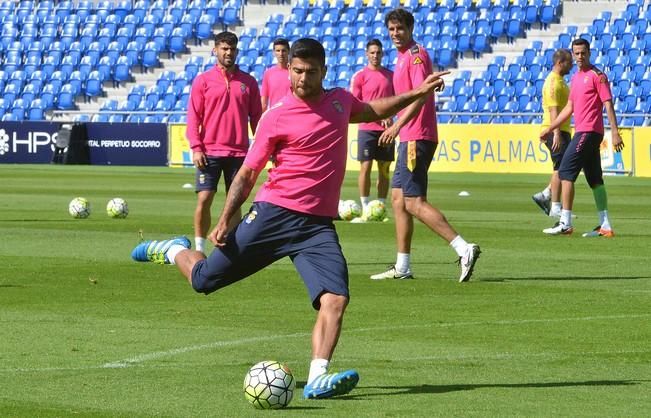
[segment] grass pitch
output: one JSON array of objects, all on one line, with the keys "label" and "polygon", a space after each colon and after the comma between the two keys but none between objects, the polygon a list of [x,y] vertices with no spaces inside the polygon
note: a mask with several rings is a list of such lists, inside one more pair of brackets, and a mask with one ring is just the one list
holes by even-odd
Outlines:
[{"label": "grass pitch", "polygon": [[[575,236],[547,238],[540,231],[552,224],[529,198],[546,184],[546,175],[431,174],[429,200],[439,207],[466,239],[480,244],[483,252],[470,284],[459,284],[454,251],[420,224],[416,226],[412,258],[415,280],[373,282],[367,278],[395,260],[394,222],[369,224],[336,223],[350,270],[351,301],[332,369],[356,368],[362,376],[358,388],[350,394],[333,400],[309,401],[301,399],[301,388],[287,409],[273,412],[254,410],[243,397],[242,384],[246,370],[259,360],[276,359],[289,365],[302,388],[310,359],[310,332],[314,317],[305,289],[289,261],[284,259],[250,278],[207,297],[194,293],[173,267],[131,262],[129,255],[141,229],[147,239],[180,234],[191,236],[195,194],[181,185],[194,182],[191,169],[0,165],[0,415],[10,417],[144,417],[345,416],[349,417],[456,416],[647,416],[651,408],[651,269],[648,262],[651,243],[651,179],[607,177],[612,222],[617,236],[613,239],[583,239],[579,234],[597,225],[592,196],[581,178],[577,183]],[[93,211],[89,219],[77,220],[67,216],[67,204],[76,195],[90,199]],[[126,198],[131,212],[127,219],[109,219],[104,208],[111,197]],[[347,175],[342,197],[356,199],[356,172]],[[214,206],[215,218],[224,199],[221,191]],[[470,197],[457,197],[461,189],[470,192]]]}]

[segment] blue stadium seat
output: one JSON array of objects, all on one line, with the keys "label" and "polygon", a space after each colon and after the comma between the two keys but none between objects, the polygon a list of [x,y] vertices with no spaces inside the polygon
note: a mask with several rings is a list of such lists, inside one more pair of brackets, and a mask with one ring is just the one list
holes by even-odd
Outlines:
[{"label": "blue stadium seat", "polygon": [[118,108],[118,102],[117,100],[109,99],[110,100],[105,100],[100,107],[99,111],[106,111],[117,110]]},{"label": "blue stadium seat", "polygon": [[225,6],[222,10],[223,14],[222,15],[222,22],[226,27],[235,25],[239,25],[241,22],[239,18],[238,12],[239,12],[237,8],[232,6]]},{"label": "blue stadium seat", "polygon": [[131,40],[135,30],[133,27],[123,26],[118,29],[115,37],[115,41],[119,44],[123,51],[127,45]]},{"label": "blue stadium seat", "polygon": [[188,35],[181,27],[176,27],[172,32],[169,38],[169,49],[172,54],[182,53],[186,51],[186,39]]},{"label": "blue stadium seat", "polygon": [[196,26],[196,38],[200,40],[200,41],[207,40],[211,39],[213,35],[212,28],[215,23],[214,18],[210,15],[206,14],[201,16]]},{"label": "blue stadium seat", "polygon": [[124,118],[125,117],[121,114],[111,114],[108,118],[108,122],[111,123],[121,123],[125,121]]},{"label": "blue stadium seat", "polygon": [[125,56],[120,56],[117,61],[114,67],[113,74],[113,79],[117,82],[125,82],[131,80],[131,75],[129,59]]},{"label": "blue stadium seat", "polygon": [[556,22],[556,10],[554,6],[548,5],[542,5],[540,12],[540,21],[543,27],[543,28],[547,28],[549,24]]},{"label": "blue stadium seat", "polygon": [[204,13],[213,17],[215,23],[222,23],[222,16],[223,2],[220,0],[212,0],[207,3],[205,8]]},{"label": "blue stadium seat", "polygon": [[75,104],[74,99],[77,93],[74,87],[70,84],[64,84],[58,96],[57,103],[57,108],[61,110],[71,110],[76,108]]},{"label": "blue stadium seat", "polygon": [[103,95],[103,86],[102,88],[103,80],[103,76],[99,71],[95,70],[95,71],[90,72],[86,81],[85,94],[89,97],[95,97]]},{"label": "blue stadium seat", "polygon": [[45,120],[44,114],[45,110],[46,110],[46,106],[41,99],[36,99],[31,102],[27,112],[27,116],[29,120]]},{"label": "blue stadium seat", "polygon": [[53,107],[60,90],[61,89],[52,84],[46,84],[41,91],[40,98],[47,108],[51,108]]}]

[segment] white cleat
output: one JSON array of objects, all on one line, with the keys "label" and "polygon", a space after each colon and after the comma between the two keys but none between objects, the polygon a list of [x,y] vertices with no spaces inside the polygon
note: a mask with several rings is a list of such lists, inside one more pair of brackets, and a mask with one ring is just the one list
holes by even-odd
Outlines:
[{"label": "white cleat", "polygon": [[459,279],[460,283],[469,281],[472,275],[476,261],[477,261],[481,253],[480,247],[477,244],[469,243],[466,252],[463,256],[459,258],[459,264],[461,269],[461,273]]},{"label": "white cleat", "polygon": [[549,235],[571,235],[573,232],[573,227],[571,226],[566,226],[565,224],[561,223],[556,223],[553,227],[544,229],[542,232]]},{"label": "white cleat", "polygon": [[396,271],[395,265],[392,265],[388,270],[382,273],[371,275],[370,279],[374,280],[395,279],[414,279],[410,270],[404,273]]}]

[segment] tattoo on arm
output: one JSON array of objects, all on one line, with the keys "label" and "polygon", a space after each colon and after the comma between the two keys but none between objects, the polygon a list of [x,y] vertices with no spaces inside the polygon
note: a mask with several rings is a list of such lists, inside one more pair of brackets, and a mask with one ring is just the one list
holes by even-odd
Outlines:
[{"label": "tattoo on arm", "polygon": [[226,200],[222,214],[225,219],[229,219],[239,210],[250,194],[253,187],[257,179],[258,173],[245,167],[242,167],[231,184]]}]

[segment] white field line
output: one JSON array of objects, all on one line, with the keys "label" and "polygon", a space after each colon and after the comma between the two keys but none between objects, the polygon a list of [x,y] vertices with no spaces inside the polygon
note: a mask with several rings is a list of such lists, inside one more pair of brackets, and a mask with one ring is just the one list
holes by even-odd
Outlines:
[{"label": "white field line", "polygon": [[[150,361],[196,351],[261,342],[290,338],[309,337],[311,333],[295,333],[279,335],[229,340],[189,346],[142,354],[96,366],[77,367],[11,368],[0,369],[0,372],[9,373],[38,372],[125,368]],[[526,319],[516,320],[475,321],[459,322],[440,322],[394,326],[361,328],[344,330],[345,334],[395,330],[415,328],[454,327],[458,326],[519,325],[537,323],[552,323],[578,321],[591,321],[629,319],[651,317],[651,314],[635,314],[631,315],[616,315],[569,318]],[[490,359],[497,359],[520,356],[524,357],[545,356],[555,356],[555,353],[531,353],[525,354],[497,353],[492,355],[482,356],[441,356],[405,358],[399,360],[408,361],[445,359],[452,360],[461,360],[465,358]],[[591,354],[607,354],[628,353],[627,351],[616,351],[612,352],[596,352]],[[558,355],[574,355],[583,353],[558,353]],[[645,351],[631,351],[630,353],[645,353]]]}]

